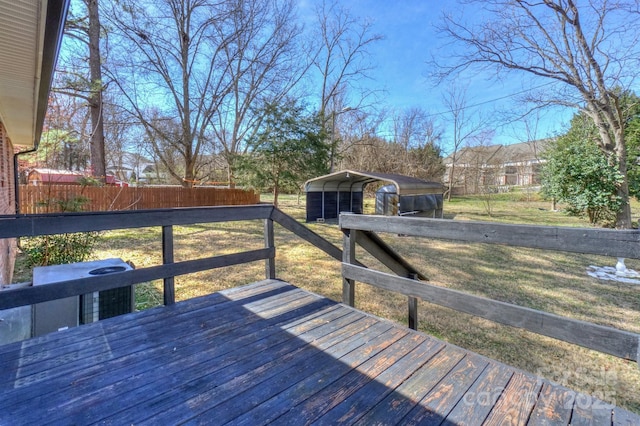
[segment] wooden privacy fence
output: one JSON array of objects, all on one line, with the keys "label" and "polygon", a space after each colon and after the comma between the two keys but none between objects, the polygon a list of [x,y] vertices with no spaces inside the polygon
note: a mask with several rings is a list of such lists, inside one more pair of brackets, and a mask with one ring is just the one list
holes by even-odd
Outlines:
[{"label": "wooden privacy fence", "polygon": [[85,197],[88,201],[81,206],[83,211],[112,211],[183,207],[237,205],[248,205],[260,203],[259,193],[239,189],[200,187],[191,188],[173,187],[117,187],[113,186],[95,187],[85,187],[78,185],[44,185],[40,186],[26,185],[20,185],[20,213],[27,214],[55,213],[65,210],[60,204],[78,197]]}]

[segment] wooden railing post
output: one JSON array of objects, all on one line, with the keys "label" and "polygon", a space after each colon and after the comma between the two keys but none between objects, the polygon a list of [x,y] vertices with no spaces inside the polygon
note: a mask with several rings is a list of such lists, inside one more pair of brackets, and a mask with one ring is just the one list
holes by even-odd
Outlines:
[{"label": "wooden railing post", "polygon": [[[356,243],[356,237],[357,233],[356,230],[350,229],[343,229],[344,234],[343,243],[343,263],[352,264],[356,264],[356,255],[355,251]],[[351,279],[348,279],[343,276],[343,296],[342,294],[343,303],[353,307],[355,303],[355,281]]]},{"label": "wooden railing post", "polygon": [[[162,226],[162,242],[163,264],[170,264],[174,263],[173,225]],[[170,305],[175,303],[175,279],[173,276],[164,278],[164,290],[163,295],[164,305]]]},{"label": "wooden railing post", "polygon": [[[264,228],[265,248],[275,248],[274,235],[274,227],[273,220],[269,218],[264,220]],[[276,279],[275,251],[274,249],[273,255],[265,260],[266,274],[266,279]]]},{"label": "wooden railing post", "polygon": [[[408,327],[414,330],[418,330],[418,298],[410,296],[408,296]],[[415,280],[418,280],[418,275],[415,273],[408,274],[408,278]]]}]

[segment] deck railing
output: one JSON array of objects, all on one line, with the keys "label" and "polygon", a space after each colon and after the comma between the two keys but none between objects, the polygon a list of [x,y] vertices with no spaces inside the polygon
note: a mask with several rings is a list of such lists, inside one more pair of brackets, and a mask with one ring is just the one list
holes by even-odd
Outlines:
[{"label": "deck railing", "polygon": [[[473,295],[427,283],[426,278],[386,244],[377,233],[389,233],[466,242],[478,242],[628,258],[640,258],[640,232],[592,229],[513,225],[432,219],[342,214],[339,222],[345,236],[342,250],[271,205],[165,209],[158,210],[27,215],[0,218],[0,239],[65,233],[140,228],[157,226],[162,228],[162,246],[163,264],[106,275],[72,280],[41,286],[19,288],[0,292],[0,310],[162,279],[165,305],[175,303],[174,278],[180,275],[256,261],[265,261],[265,278],[276,278],[276,252],[274,244],[274,222],[314,245],[342,263],[343,285],[343,301],[353,307],[355,298],[355,282],[359,281],[406,295],[409,300],[409,326],[417,328],[417,299],[423,300],[500,323],[524,329],[622,358],[637,361],[640,357],[640,335]],[[175,262],[173,246],[173,226],[249,220],[264,220],[264,248],[229,254]],[[355,256],[355,244],[360,245],[397,275],[393,275],[366,268]]]},{"label": "deck railing", "polygon": [[[273,227],[274,221],[321,249],[337,260],[341,260],[341,250],[332,244],[271,205],[263,205],[162,209],[139,211],[99,212],[34,215],[23,215],[0,218],[0,238],[13,238],[65,233],[139,228],[156,226],[162,228],[162,252],[163,264],[139,269],[54,283],[45,286],[25,287],[0,292],[0,309],[4,309],[132,285],[159,279],[164,281],[163,291],[165,304],[175,303],[174,278],[180,275],[251,262],[265,260],[265,278],[276,278],[274,235]],[[174,258],[173,229],[174,225],[182,225],[251,220],[264,220],[264,248],[237,253],[176,262]]]},{"label": "deck railing", "polygon": [[503,324],[523,329],[618,357],[638,362],[640,357],[640,335],[633,333],[477,296],[417,280],[410,274],[397,276],[359,266],[355,254],[355,246],[363,241],[366,245],[376,233],[388,233],[419,237],[467,242],[475,242],[609,256],[620,258],[640,258],[640,232],[636,230],[622,231],[616,230],[517,225],[417,218],[371,216],[365,215],[341,214],[340,225],[345,235],[343,247],[343,302],[353,306],[355,299],[355,281],[361,282],[409,296],[409,323],[417,326],[417,298],[445,307]]}]

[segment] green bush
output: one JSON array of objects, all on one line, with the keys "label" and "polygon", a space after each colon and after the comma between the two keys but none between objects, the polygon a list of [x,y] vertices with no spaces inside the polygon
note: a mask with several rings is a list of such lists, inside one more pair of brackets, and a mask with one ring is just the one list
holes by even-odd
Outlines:
[{"label": "green bush", "polygon": [[548,198],[554,198],[559,202],[568,204],[566,210],[569,214],[577,216],[587,216],[591,224],[599,224],[610,228],[615,225],[616,216],[623,202],[616,192],[623,178],[616,166],[610,163],[603,152],[599,149],[596,139],[599,137],[595,128],[584,115],[578,114],[572,120],[572,125],[568,133],[549,144],[549,148],[542,154],[546,161],[543,167],[541,176],[543,192]]},{"label": "green bush", "polygon": [[[21,248],[26,256],[26,262],[28,267],[43,266],[81,262],[87,260],[91,254],[100,234],[99,232],[84,232],[80,233],[68,233],[25,238],[21,239]],[[77,212],[82,211],[84,207],[90,200],[82,196],[78,196],[68,199],[50,199],[44,204],[57,206],[60,211],[65,212]]]},{"label": "green bush", "polygon": [[73,233],[50,235],[28,238],[24,238],[21,242],[21,247],[27,258],[27,263],[29,267],[72,263],[86,261],[91,254],[99,236],[99,232],[84,232],[82,233]]}]

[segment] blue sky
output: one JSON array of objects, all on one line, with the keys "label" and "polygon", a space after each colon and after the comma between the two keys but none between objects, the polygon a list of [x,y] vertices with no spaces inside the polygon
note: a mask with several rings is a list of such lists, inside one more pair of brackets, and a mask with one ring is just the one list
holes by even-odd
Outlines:
[{"label": "blue sky", "polygon": [[[340,4],[351,11],[356,16],[370,18],[374,24],[374,31],[382,35],[386,38],[370,49],[376,68],[371,74],[371,87],[387,89],[383,100],[390,108],[423,107],[439,121],[444,130],[443,147],[446,153],[450,144],[451,131],[446,124],[447,120],[446,109],[442,101],[442,94],[447,86],[435,87],[427,78],[429,71],[427,62],[431,54],[440,55],[446,54],[446,49],[437,49],[443,42],[436,37],[434,25],[439,20],[443,8],[455,6],[453,1],[414,0],[397,0],[393,1],[373,0],[342,0]],[[495,109],[513,109],[517,98],[509,96],[523,91],[524,76],[515,76],[509,80],[497,83],[482,75],[476,75],[471,79],[459,82],[467,87],[467,105],[476,105],[486,114],[492,114]],[[573,113],[571,110],[556,111],[547,111],[538,122],[538,130],[535,137],[540,138],[556,135],[565,129]],[[521,123],[495,128],[496,134],[492,143],[508,144],[527,140],[527,134]],[[306,7],[321,0],[308,0],[302,2]]]}]

